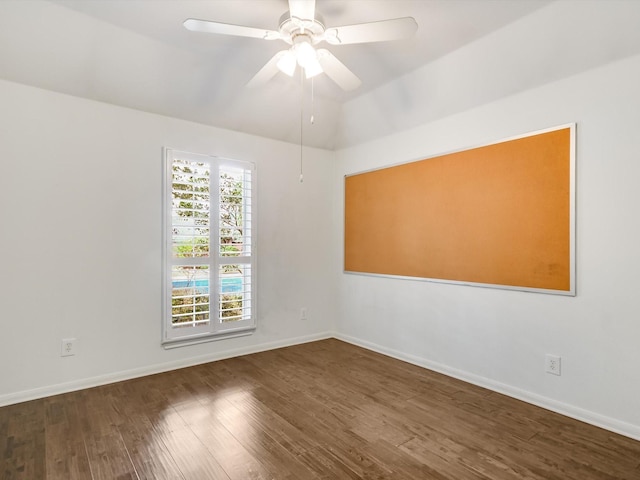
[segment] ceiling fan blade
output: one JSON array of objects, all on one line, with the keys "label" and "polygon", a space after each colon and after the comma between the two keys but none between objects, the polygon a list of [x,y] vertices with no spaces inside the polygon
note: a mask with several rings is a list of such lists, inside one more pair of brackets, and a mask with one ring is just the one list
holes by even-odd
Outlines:
[{"label": "ceiling fan blade", "polygon": [[385,41],[401,39],[410,37],[414,34],[418,27],[417,23],[413,17],[403,17],[401,18],[330,28],[325,31],[325,39],[329,44],[336,45],[362,43]]},{"label": "ceiling fan blade", "polygon": [[361,80],[342,63],[330,52],[325,49],[319,49],[317,52],[318,56],[318,60],[323,69],[324,73],[329,77],[345,91],[350,91],[356,89],[362,84]]},{"label": "ceiling fan blade", "polygon": [[313,20],[315,17],[315,0],[288,0],[289,6],[289,12],[291,17],[295,17],[304,20]]},{"label": "ceiling fan blade", "polygon": [[280,71],[277,65],[279,61],[283,56],[287,54],[288,50],[284,50],[276,53],[257,73],[246,85],[249,88],[254,88],[266,84],[270,80]]},{"label": "ceiling fan blade", "polygon": [[190,18],[183,22],[184,27],[190,31],[247,37],[272,40],[281,38],[280,33],[276,31],[245,26],[196,19]]}]

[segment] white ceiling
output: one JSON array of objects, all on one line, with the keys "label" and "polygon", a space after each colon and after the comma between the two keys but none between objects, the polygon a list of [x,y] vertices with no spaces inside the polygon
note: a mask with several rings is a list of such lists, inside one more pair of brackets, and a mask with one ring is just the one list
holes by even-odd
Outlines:
[{"label": "white ceiling", "polygon": [[[282,42],[189,32],[182,27],[182,22],[190,17],[277,30],[278,19],[288,8],[285,0],[4,0],[0,4],[0,78],[100,101],[290,142],[299,142],[301,90],[299,77],[292,79],[280,73],[265,87],[249,89],[244,86],[271,56],[286,45]],[[338,26],[406,16],[413,16],[420,27],[414,39],[385,43],[337,46],[325,46],[364,81],[361,88],[346,94],[322,74],[314,83],[316,124],[313,138],[304,143],[325,148],[333,148],[343,104],[423,66],[548,4],[551,0],[317,0],[317,11],[321,13],[327,26]],[[307,84],[305,102],[309,102],[310,92]]]}]

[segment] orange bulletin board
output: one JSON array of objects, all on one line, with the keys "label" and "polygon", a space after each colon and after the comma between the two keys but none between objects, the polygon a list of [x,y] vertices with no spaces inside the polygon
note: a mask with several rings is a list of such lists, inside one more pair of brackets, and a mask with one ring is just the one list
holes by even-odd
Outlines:
[{"label": "orange bulletin board", "polygon": [[575,123],[479,147],[345,177],[345,208],[344,267],[346,272],[417,278],[437,281],[569,295],[575,295],[574,272]]}]

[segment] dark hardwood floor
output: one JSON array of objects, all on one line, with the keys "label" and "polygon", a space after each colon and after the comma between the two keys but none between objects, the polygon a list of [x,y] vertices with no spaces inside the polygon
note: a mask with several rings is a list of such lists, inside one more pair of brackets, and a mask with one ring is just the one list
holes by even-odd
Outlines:
[{"label": "dark hardwood floor", "polygon": [[0,479],[197,479],[285,479],[290,480],[323,479],[542,479],[547,480],[640,479],[640,442],[558,415],[507,397],[333,339],[256,354],[0,408]]}]

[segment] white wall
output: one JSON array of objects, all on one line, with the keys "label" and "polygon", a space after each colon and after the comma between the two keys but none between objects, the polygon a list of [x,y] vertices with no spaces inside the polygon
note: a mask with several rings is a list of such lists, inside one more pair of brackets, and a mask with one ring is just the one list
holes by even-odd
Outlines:
[{"label": "white wall", "polygon": [[[2,338],[0,349],[0,405],[38,396],[221,357],[327,336],[327,318],[333,318],[333,304],[325,299],[335,297],[331,273],[332,210],[326,194],[332,182],[335,154],[321,150],[305,149],[305,182],[299,183],[299,146],[283,143],[0,81],[0,280]],[[168,350],[160,348],[161,302],[161,152],[162,146],[256,162],[258,171],[259,232],[258,254],[258,331],[252,336]],[[79,341],[79,355],[60,358],[60,339],[75,336]],[[308,307],[308,321],[299,321],[299,310]]]},{"label": "white wall", "polygon": [[[640,96],[638,90],[640,55],[617,62],[397,134],[338,152],[338,170],[336,174],[336,216],[343,210],[343,175],[390,164],[423,158],[569,122],[577,122],[577,297],[570,297],[345,274],[338,277],[340,297],[337,329],[342,338],[457,376],[600,425],[640,439],[640,295],[640,224],[638,219],[640,164]],[[544,373],[544,356],[547,352],[562,356],[562,375],[558,377]],[[336,245],[342,245],[342,231],[336,237]]]}]

